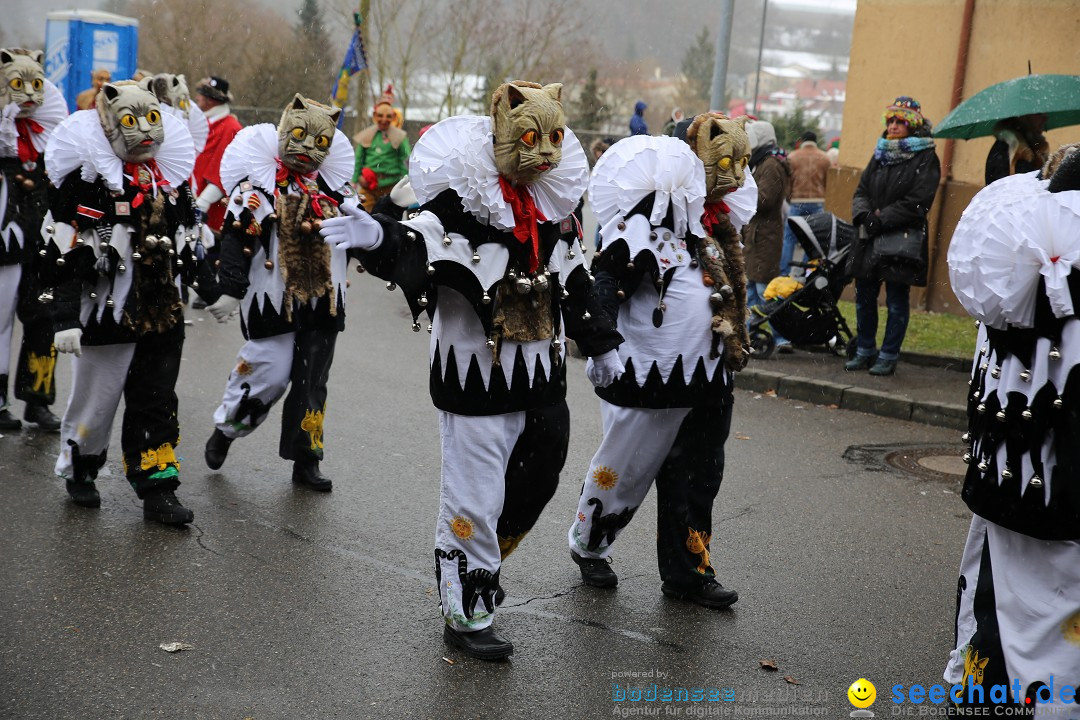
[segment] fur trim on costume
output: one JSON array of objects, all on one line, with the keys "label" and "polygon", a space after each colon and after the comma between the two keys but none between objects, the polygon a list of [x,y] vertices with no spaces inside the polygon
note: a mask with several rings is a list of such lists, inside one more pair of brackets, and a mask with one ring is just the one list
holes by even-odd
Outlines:
[{"label": "fur trim on costume", "polygon": [[713,236],[698,238],[698,256],[714,291],[710,299],[714,310],[712,329],[714,334],[712,354],[713,358],[719,357],[719,345],[724,344],[724,361],[727,368],[734,372],[742,370],[748,362],[750,344],[746,326],[747,317],[745,263],[739,234],[725,214],[721,214],[713,225]]},{"label": "fur trim on costume", "polygon": [[[291,194],[277,196],[275,207],[279,220],[278,227],[278,255],[280,270],[285,286],[283,305],[286,319],[291,322],[294,301],[303,304],[330,294],[330,316],[337,316],[337,300],[331,270],[331,249],[314,229],[313,223],[316,219],[307,196]],[[337,216],[337,208],[324,200],[319,201],[325,217]]]}]

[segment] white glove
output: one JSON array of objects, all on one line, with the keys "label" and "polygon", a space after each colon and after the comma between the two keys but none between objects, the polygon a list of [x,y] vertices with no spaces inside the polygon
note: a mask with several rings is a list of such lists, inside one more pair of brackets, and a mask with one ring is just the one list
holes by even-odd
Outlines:
[{"label": "white glove", "polygon": [[72,328],[56,332],[54,336],[54,344],[58,352],[65,353],[73,353],[76,357],[81,356],[81,340],[82,330],[79,328]]},{"label": "white glove", "polygon": [[344,250],[352,249],[365,250],[372,250],[379,247],[383,239],[382,226],[360,207],[350,204],[340,206],[344,215],[334,218],[324,219],[321,223],[321,233],[326,243],[332,247]]},{"label": "white glove", "polygon": [[241,300],[237,298],[227,295],[221,295],[217,301],[206,308],[209,313],[220,323],[226,323],[231,317],[237,313]]},{"label": "white glove", "polygon": [[612,349],[602,354],[588,359],[586,366],[586,375],[595,387],[607,387],[621,376],[625,372],[625,368],[616,350]]}]

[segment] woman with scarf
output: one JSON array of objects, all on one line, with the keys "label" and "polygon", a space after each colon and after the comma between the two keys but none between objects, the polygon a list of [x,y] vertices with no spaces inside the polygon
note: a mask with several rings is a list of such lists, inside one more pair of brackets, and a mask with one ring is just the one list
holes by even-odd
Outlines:
[{"label": "woman with scarf", "polygon": [[[852,255],[850,270],[855,279],[857,334],[857,355],[844,365],[848,371],[869,370],[870,374],[884,376],[894,374],[909,318],[910,286],[925,286],[928,262],[927,219],[940,177],[940,164],[934,149],[930,122],[923,117],[920,104],[910,97],[900,96],[885,111],[882,118],[885,129],[872,158],[862,175],[853,199],[852,219],[860,229],[860,241]],[[887,254],[879,241],[883,235],[906,230],[922,237],[921,247],[913,258],[909,253]],[[877,348],[878,296],[883,282],[886,289],[887,320],[880,353]]]}]

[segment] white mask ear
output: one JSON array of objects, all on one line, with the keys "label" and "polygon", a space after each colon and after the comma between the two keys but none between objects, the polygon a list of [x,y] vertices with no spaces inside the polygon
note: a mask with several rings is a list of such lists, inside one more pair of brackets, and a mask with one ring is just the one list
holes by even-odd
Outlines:
[{"label": "white mask ear", "polygon": [[106,83],[102,86],[102,90],[105,94],[106,100],[110,102],[114,101],[119,95],[119,90],[115,86],[110,83]]},{"label": "white mask ear", "polygon": [[0,49],[0,63],[6,64],[13,62],[14,58],[12,54],[5,49]]},{"label": "white mask ear", "polygon": [[30,58],[35,62],[41,65],[44,65],[44,52],[40,50],[35,50],[30,53]]},{"label": "white mask ear", "polygon": [[341,115],[342,109],[340,108],[335,108],[329,115],[331,120],[334,124],[336,126]]}]

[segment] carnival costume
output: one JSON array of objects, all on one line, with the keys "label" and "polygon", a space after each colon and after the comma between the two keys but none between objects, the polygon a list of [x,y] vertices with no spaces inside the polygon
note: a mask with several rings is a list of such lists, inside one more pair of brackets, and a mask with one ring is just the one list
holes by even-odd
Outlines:
[{"label": "carnival costume", "polygon": [[441,500],[435,539],[435,569],[446,626],[443,638],[476,658],[495,659],[511,654],[513,647],[490,628],[499,598],[500,565],[528,532],[555,491],[569,441],[564,334],[575,339],[585,356],[599,356],[608,382],[621,370],[614,348],[622,341],[595,301],[577,226],[570,216],[587,184],[588,164],[579,142],[564,125],[559,86],[516,83],[502,86],[494,93],[491,117],[452,117],[434,125],[419,141],[410,160],[410,184],[421,207],[412,219],[400,223],[386,216],[359,216],[324,224],[323,232],[331,242],[348,242],[359,250],[366,270],[402,288],[419,331],[421,313],[430,317],[430,393],[439,413],[442,444]]},{"label": "carnival costume", "polygon": [[618,579],[607,563],[615,539],[629,523],[655,480],[658,496],[657,548],[663,593],[713,607],[729,606],[739,596],[717,584],[710,560],[713,504],[723,478],[725,442],[731,425],[733,374],[746,363],[745,306],[739,286],[744,275],[737,231],[755,214],[758,193],[751,174],[742,172],[750,149],[740,121],[703,115],[695,136],[724,146],[706,153],[724,164],[721,188],[706,180],[702,161],[686,141],[665,137],[634,136],[614,144],[598,161],[588,190],[604,243],[592,266],[600,299],[625,339],[618,352],[627,372],[609,386],[598,388],[605,436],[586,473],[575,519],[567,532],[571,552],[586,584],[614,588]]},{"label": "carnival costume", "polygon": [[348,185],[353,156],[346,136],[334,128],[339,112],[296,95],[277,128],[267,123],[242,129],[222,158],[221,179],[231,193],[222,238],[217,293],[202,296],[217,301],[207,309],[222,322],[238,307],[245,339],[227,383],[222,403],[213,415],[216,428],[206,446],[206,462],[213,469],[221,468],[232,440],[252,433],[266,418],[272,405],[291,387],[283,408],[279,456],[294,461],[293,480],[312,489],[330,491],[331,480],[321,475],[318,465],[324,454],[323,422],[327,395],[327,383],[338,333],[344,329],[347,258],[345,250],[328,248],[317,231],[321,221],[338,215],[338,205],[356,206],[358,201]]},{"label": "carnival costume", "polygon": [[0,430],[16,430],[22,423],[9,413],[8,382],[11,345],[15,316],[23,323],[23,335],[19,352],[14,387],[15,397],[26,402],[25,418],[48,430],[59,430],[59,419],[47,409],[55,400],[54,370],[56,362],[51,315],[46,305],[40,303],[36,269],[41,242],[40,227],[47,208],[47,179],[45,175],[44,151],[55,128],[68,114],[61,92],[44,75],[42,53],[22,50],[0,50],[0,219]]},{"label": "carnival costume", "polygon": [[184,336],[181,306],[175,276],[193,285],[205,244],[213,239],[195,220],[193,199],[186,183],[196,157],[191,137],[184,124],[161,111],[146,79],[139,84],[130,81],[102,86],[95,109],[71,114],[50,137],[46,153],[48,175],[55,188],[42,229],[48,243],[42,265],[43,299],[53,300],[57,350],[74,353],[72,389],[61,427],[61,451],[55,467],[76,504],[97,508],[101,501],[93,483],[106,459],[113,419],[122,394],[125,400],[122,436],[122,457],[126,477],[144,503],[144,517],[169,524],[189,523],[194,515],[176,500],[174,493],[179,484],[177,397],[175,391]]},{"label": "carnival costume", "polygon": [[974,514],[963,554],[957,591],[956,644],[943,677],[949,682],[963,684],[965,704],[970,686],[981,685],[988,706],[994,684],[1008,688],[996,702],[1017,704],[1023,713],[1069,712],[1059,689],[1080,684],[1080,451],[1080,320],[1076,316],[1080,290],[1080,151],[1069,145],[1070,155],[1062,161],[1063,150],[1052,156],[1044,170],[1002,178],[978,193],[965,211],[953,235],[948,254],[951,285],[959,300],[980,324],[968,396],[967,469],[961,496]]}]

